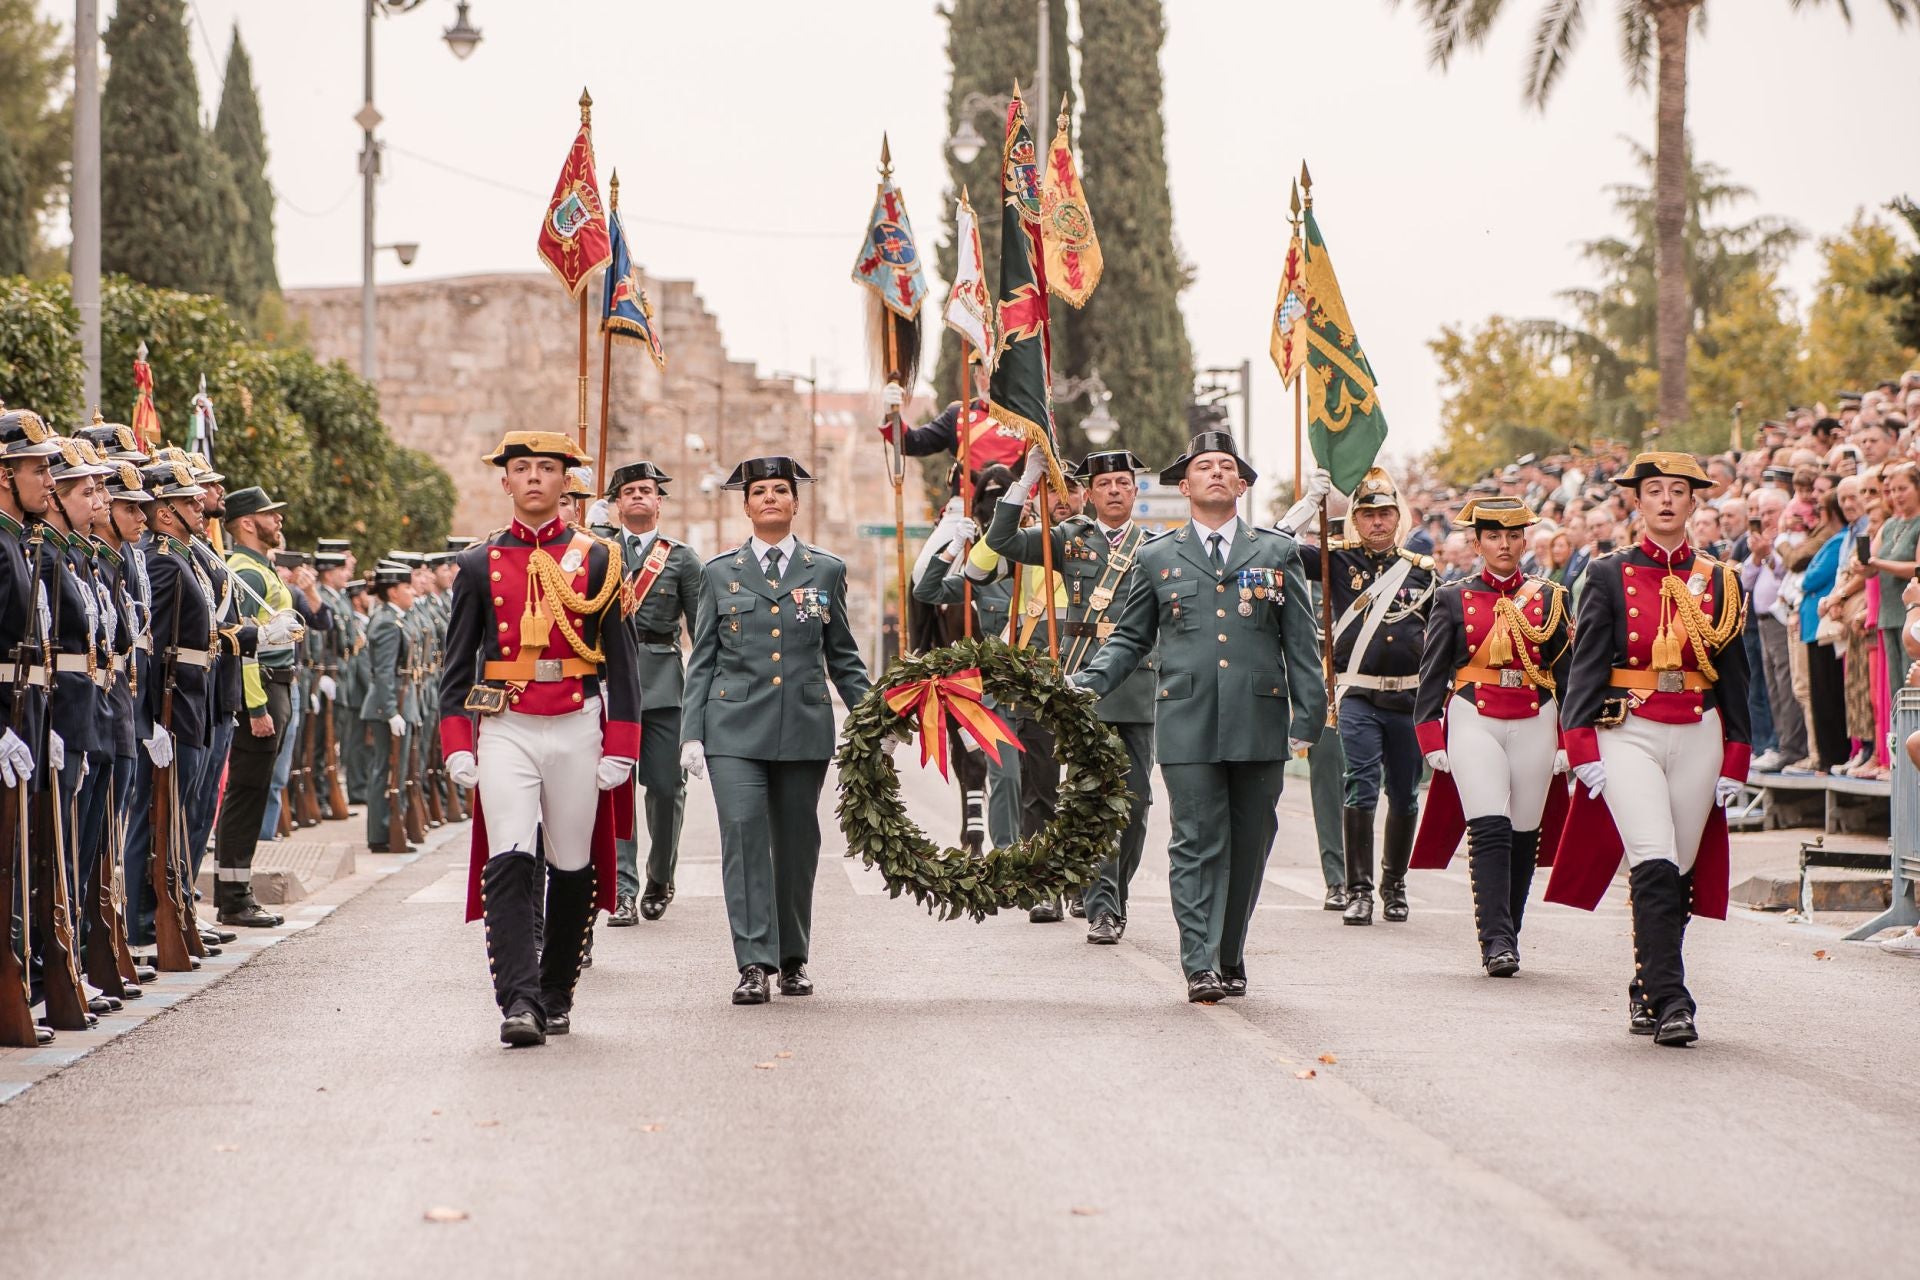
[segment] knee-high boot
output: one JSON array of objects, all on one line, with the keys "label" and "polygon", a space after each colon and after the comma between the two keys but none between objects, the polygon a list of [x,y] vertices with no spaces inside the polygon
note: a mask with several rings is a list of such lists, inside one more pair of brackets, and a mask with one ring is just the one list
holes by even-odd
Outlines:
[{"label": "knee-high boot", "polygon": [[1535,829],[1530,831],[1514,831],[1512,839],[1511,880],[1509,903],[1512,933],[1516,945],[1536,868],[1541,832]]},{"label": "knee-high boot", "polygon": [[1684,981],[1683,942],[1690,906],[1690,884],[1674,863],[1659,858],[1632,867],[1629,876],[1636,959],[1636,1000],[1652,1012],[1655,1021],[1661,1024],[1678,1011],[1691,1015],[1696,1008]]},{"label": "knee-high boot", "polygon": [[1476,928],[1483,965],[1492,976],[1511,976],[1518,968],[1514,944],[1515,927],[1510,912],[1511,863],[1514,856],[1514,835],[1509,818],[1501,814],[1473,818],[1468,822],[1469,866]]},{"label": "knee-high boot", "polygon": [[540,960],[540,990],[549,1034],[566,1034],[569,1030],[574,991],[588,951],[594,914],[595,873],[591,865],[575,871],[563,871],[548,865],[546,941]]},{"label": "knee-high boot", "polygon": [[540,1000],[539,966],[536,953],[534,910],[535,862],[529,854],[511,853],[491,858],[482,870],[482,899],[487,948],[497,1004],[505,1018],[501,1031],[502,1041],[511,1044],[536,1044],[545,1038],[545,1013]]},{"label": "knee-high boot", "polygon": [[1418,809],[1412,809],[1402,814],[1390,809],[1386,818],[1382,853],[1380,887],[1385,919],[1390,922],[1404,922],[1410,915],[1405,883],[1418,824]]},{"label": "knee-high boot", "polygon": [[1343,814],[1348,903],[1343,914],[1343,923],[1349,925],[1371,925],[1373,912],[1374,868],[1374,810],[1369,808],[1344,807]]}]

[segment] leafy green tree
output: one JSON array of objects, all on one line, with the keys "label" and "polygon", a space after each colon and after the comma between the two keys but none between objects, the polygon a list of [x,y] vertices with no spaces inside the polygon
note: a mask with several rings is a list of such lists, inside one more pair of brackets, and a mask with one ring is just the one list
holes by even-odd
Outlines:
[{"label": "leafy green tree", "polygon": [[103,42],[113,62],[102,94],[101,155],[102,209],[101,251],[103,269],[161,288],[200,294],[216,292],[222,282],[218,259],[228,251],[231,213],[219,172],[210,162],[211,146],[200,126],[200,101],[189,52],[184,0],[121,0]]},{"label": "leafy green tree", "polygon": [[1732,409],[1740,403],[1752,412],[1745,418],[1745,441],[1753,441],[1756,421],[1783,411],[1787,405],[1809,401],[1808,376],[1802,351],[1803,329],[1773,271],[1754,269],[1734,281],[1694,335],[1689,374],[1690,416],[1663,444],[1705,454],[1729,447]]},{"label": "leafy green tree", "polygon": [[440,546],[450,531],[456,496],[451,477],[421,450],[398,446],[394,449],[393,476],[399,504],[393,509],[397,519],[397,530],[388,548],[431,549]]},{"label": "leafy green tree", "polygon": [[9,137],[24,187],[30,238],[39,246],[39,216],[56,209],[65,197],[71,150],[71,109],[66,90],[71,64],[71,45],[58,22],[42,17],[36,0],[0,0],[0,131]]},{"label": "leafy green tree", "polygon": [[[1920,252],[1909,252],[1902,261],[1875,275],[1866,286],[1875,296],[1887,299],[1893,307],[1892,322],[1896,338],[1909,348],[1920,348]],[[1889,206],[1905,223],[1913,239],[1920,242],[1920,206],[1902,196]]]},{"label": "leafy green tree", "polygon": [[1556,352],[1553,341],[1534,324],[1495,315],[1475,330],[1447,326],[1428,346],[1440,368],[1442,443],[1429,460],[1430,467],[1450,483],[1464,485],[1523,454],[1559,452],[1572,442],[1590,440],[1593,427],[1587,404],[1591,381],[1587,373]]},{"label": "leafy green tree", "polygon": [[78,315],[72,303],[70,289],[64,280],[47,282],[0,278],[0,404],[31,408],[58,426],[71,422],[82,396],[83,374],[77,333]]},{"label": "leafy green tree", "polygon": [[224,296],[251,320],[264,295],[279,292],[274,239],[274,194],[266,176],[267,149],[249,58],[236,26],[233,33],[219,108],[212,135],[213,143],[229,164],[236,197],[241,206],[241,234],[232,242],[229,256],[231,280]]},{"label": "leafy green tree", "polygon": [[340,361],[320,363],[307,350],[291,349],[275,353],[274,363],[287,404],[305,423],[309,440],[311,501],[289,521],[289,537],[304,546],[317,537],[352,538],[356,555],[363,563],[400,545],[402,505],[394,469],[395,446],[379,416],[377,392]]},{"label": "leafy green tree", "polygon": [[[1188,440],[1186,412],[1193,390],[1193,356],[1178,298],[1192,278],[1174,243],[1171,199],[1165,155],[1161,53],[1166,31],[1161,0],[1081,0],[1081,75],[1100,90],[1089,97],[1079,140],[1089,201],[1106,263],[1100,284],[1084,308],[1067,316],[1064,344],[1056,342],[1056,374],[1083,376],[1096,369],[1112,393],[1109,409],[1120,425],[1119,443],[1152,460],[1171,460]],[[1076,426],[1087,410],[1076,405],[1068,420],[1066,448],[1078,453],[1086,446]]]},{"label": "leafy green tree", "polygon": [[[1678,427],[1688,416],[1689,307],[1686,256],[1687,156],[1687,63],[1690,26],[1705,23],[1705,0],[1618,0],[1617,12],[1621,54],[1631,87],[1643,91],[1651,79],[1656,87],[1656,150],[1654,208],[1657,316],[1658,419],[1664,427]],[[1543,109],[1579,38],[1587,15],[1599,7],[1598,0],[1534,0],[1538,15],[1525,69],[1523,96],[1528,105]],[[1503,0],[1408,0],[1428,29],[1430,61],[1444,70],[1459,50],[1483,43],[1506,5]],[[1884,0],[1897,22],[1920,16],[1920,0]],[[1825,0],[1788,0],[1794,10],[1825,4]],[[1833,0],[1832,6],[1850,23],[1849,0]]]},{"label": "leafy green tree", "polygon": [[1820,240],[1825,268],[1809,312],[1807,331],[1809,384],[1814,398],[1831,403],[1841,390],[1859,389],[1914,366],[1917,358],[1912,344],[1904,339],[1897,326],[1899,308],[1896,300],[1871,288],[1873,282],[1884,279],[1903,262],[1903,245],[1894,228],[1861,212],[1841,234]]},{"label": "leafy green tree", "polygon": [[33,241],[33,211],[29,201],[24,174],[19,165],[4,123],[0,121],[0,277],[27,274]]}]

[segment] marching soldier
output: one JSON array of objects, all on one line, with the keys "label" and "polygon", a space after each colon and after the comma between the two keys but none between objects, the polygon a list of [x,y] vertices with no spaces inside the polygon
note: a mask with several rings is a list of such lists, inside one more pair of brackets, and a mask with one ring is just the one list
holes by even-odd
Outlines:
[{"label": "marching soldier", "polygon": [[810,995],[814,986],[808,974],[812,900],[820,840],[817,809],[835,739],[829,681],[850,708],[867,695],[870,683],[847,619],[846,565],[838,557],[800,542],[791,530],[799,506],[798,487],[813,478],[790,457],[753,458],[736,466],[724,487],[741,492],[754,532],[741,547],[708,560],[683,698],[681,766],[700,778],[712,770],[712,789],[721,827],[723,880],[739,980],[731,998],[736,1005],[766,1004],[769,978],[777,972],[782,995]]},{"label": "marching soldier", "polygon": [[412,693],[410,674],[416,663],[414,630],[405,621],[414,606],[413,573],[406,565],[383,561],[376,566],[368,594],[374,602],[366,621],[366,685],[357,716],[371,738],[362,783],[365,788],[368,848],[375,853],[410,853],[412,845],[396,848],[389,841],[392,805],[404,805],[404,794],[389,794],[388,783],[394,751],[402,752],[402,774],[412,729],[420,722],[417,706],[412,717],[407,714]]},{"label": "marching soldier", "polygon": [[1110,694],[1157,651],[1155,747],[1171,804],[1170,886],[1190,1001],[1210,1002],[1247,992],[1246,939],[1278,823],[1276,810],[1289,754],[1304,750],[1324,725],[1325,701],[1317,643],[1299,549],[1292,539],[1238,520],[1235,506],[1256,475],[1225,431],[1195,435],[1187,452],[1161,473],[1162,484],[1177,484],[1190,503],[1190,522],[1141,546],[1136,577],[1107,645],[1072,682],[1098,696]]},{"label": "marching soldier", "polygon": [[1465,830],[1481,960],[1489,977],[1511,977],[1520,970],[1518,936],[1544,830],[1556,841],[1564,814],[1566,756],[1558,748],[1558,695],[1570,671],[1571,621],[1567,588],[1519,570],[1531,528],[1540,518],[1518,497],[1470,498],[1453,525],[1471,534],[1484,567],[1478,575],[1441,586],[1426,629],[1416,707],[1417,733],[1426,761],[1435,771],[1414,850],[1412,867],[1444,868]]},{"label": "marching soldier", "polygon": [[[1146,468],[1129,450],[1091,453],[1073,472],[1088,489],[1093,514],[1079,514],[1051,528],[1051,557],[1062,578],[1067,599],[1065,620],[1060,627],[1062,672],[1069,677],[1096,657],[1115,629],[1116,603],[1124,602],[1138,578],[1136,563],[1146,532],[1131,520],[1137,494],[1136,474]],[[1125,931],[1128,888],[1142,856],[1151,791],[1156,681],[1154,657],[1148,653],[1098,704],[1095,714],[1121,738],[1128,755],[1128,814],[1115,857],[1102,864],[1085,893],[1084,912],[1090,923],[1086,941],[1099,945],[1117,945]],[[1019,527],[1027,496],[1045,474],[1046,460],[1037,448],[1029,453],[1023,473],[997,505],[985,536],[988,548],[1029,567],[1043,563],[1043,530]],[[1027,743],[1023,729],[1023,745],[1040,752],[1043,764],[1054,754],[1049,734],[1044,744]]]},{"label": "marching soldier", "polygon": [[[505,529],[459,555],[439,712],[439,732],[448,774],[455,785],[476,789],[467,919],[484,918],[503,1044],[530,1046],[570,1030],[574,994],[596,911],[614,906],[614,841],[632,828],[632,774],[640,746],[640,693],[630,632],[621,621],[622,560],[619,546],[567,525],[557,515],[567,466],[585,462],[571,438],[559,432],[509,432],[487,460],[502,469],[502,485],[513,505],[513,520]],[[536,839],[545,853],[544,946],[536,940]]]},{"label": "marching soldier", "polygon": [[620,543],[627,577],[627,623],[633,634],[642,695],[641,744],[636,782],[644,791],[644,813],[649,844],[644,889],[638,876],[638,836],[617,843],[617,904],[608,925],[633,926],[639,918],[659,920],[674,897],[674,879],[685,805],[686,777],[678,762],[684,681],[681,634],[694,628],[705,573],[693,549],[658,532],[658,520],[671,478],[647,460],[621,466],[608,478],[607,499],[618,525],[596,526],[592,532]]},{"label": "marching soldier", "polygon": [[1638,544],[1591,561],[1577,611],[1574,651],[1561,718],[1564,741],[1578,785],[1549,883],[1548,900],[1592,910],[1610,885],[1624,850],[1628,864],[1636,975],[1629,988],[1630,1032],[1682,1048],[1698,1039],[1694,1002],[1684,982],[1683,943],[1688,914],[1725,919],[1730,888],[1725,806],[1741,789],[1751,758],[1747,699],[1749,671],[1740,638],[1745,612],[1735,567],[1698,553],[1687,543],[1687,527],[1709,478],[1691,454],[1646,452],[1614,482],[1635,492],[1646,534]]},{"label": "marching soldier", "polygon": [[[1343,835],[1347,871],[1345,925],[1371,925],[1374,905],[1374,816],[1384,777],[1388,808],[1380,870],[1380,896],[1388,922],[1404,922],[1410,913],[1404,884],[1417,826],[1421,752],[1414,730],[1413,712],[1426,622],[1437,581],[1432,557],[1402,547],[1409,519],[1393,481],[1381,467],[1368,470],[1350,500],[1346,538],[1325,549],[1302,543],[1301,552],[1306,574],[1330,593],[1336,618],[1332,638],[1340,734],[1346,762]],[[1297,530],[1296,513],[1315,514],[1328,488],[1321,472],[1284,523]]]}]

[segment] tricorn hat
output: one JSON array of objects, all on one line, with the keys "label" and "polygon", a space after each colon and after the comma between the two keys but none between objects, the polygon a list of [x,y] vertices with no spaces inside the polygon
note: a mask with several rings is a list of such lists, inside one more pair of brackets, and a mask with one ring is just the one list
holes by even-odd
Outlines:
[{"label": "tricorn hat", "polygon": [[1234,458],[1240,477],[1249,483],[1257,481],[1257,472],[1248,461],[1239,454],[1231,432],[1209,430],[1199,433],[1191,438],[1187,451],[1177,458],[1159,474],[1162,484],[1176,485],[1183,479],[1191,462],[1203,454],[1217,452],[1225,453]]},{"label": "tricorn hat", "polygon": [[1470,497],[1452,523],[1456,529],[1526,528],[1539,522],[1540,518],[1525,502],[1517,497]]},{"label": "tricorn hat", "polygon": [[794,484],[811,483],[815,480],[803,467],[789,456],[770,456],[750,459],[739,463],[723,485],[724,489],[744,491],[755,481],[773,479],[784,479]]},{"label": "tricorn hat", "polygon": [[338,553],[345,553],[351,549],[351,539],[327,537],[315,539],[315,554]]},{"label": "tricorn hat", "polygon": [[482,460],[503,467],[515,458],[532,457],[546,457],[556,459],[566,466],[585,465],[588,459],[571,436],[560,432],[548,431],[512,431],[505,434],[501,443]]},{"label": "tricorn hat", "polygon": [[407,565],[383,562],[376,565],[370,584],[374,588],[381,589],[397,585],[412,584],[412,571]]},{"label": "tricorn hat", "polygon": [[34,457],[52,457],[60,452],[55,437],[38,414],[26,409],[14,409],[0,412],[0,459],[20,459]]},{"label": "tricorn hat", "polygon": [[1073,476],[1087,482],[1097,475],[1116,472],[1143,473],[1150,469],[1128,449],[1089,453],[1072,471]]},{"label": "tricorn hat", "polygon": [[1646,479],[1663,476],[1688,480],[1694,489],[1712,488],[1712,483],[1693,454],[1665,451],[1651,451],[1638,454],[1628,469],[1614,476],[1614,483],[1622,487],[1635,488]]},{"label": "tricorn hat", "polygon": [[227,495],[224,504],[226,518],[230,521],[246,516],[275,512],[284,509],[287,504],[273,501],[262,487],[250,486]]},{"label": "tricorn hat", "polygon": [[671,482],[672,478],[664,473],[652,461],[642,460],[624,464],[613,471],[608,480],[605,496],[610,499],[615,498],[625,485],[643,480],[653,480],[658,492],[664,496],[666,492],[665,485]]}]

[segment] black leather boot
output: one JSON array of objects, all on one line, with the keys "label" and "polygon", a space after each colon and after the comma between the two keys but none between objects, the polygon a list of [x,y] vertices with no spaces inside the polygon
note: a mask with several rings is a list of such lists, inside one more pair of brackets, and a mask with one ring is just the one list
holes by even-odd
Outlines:
[{"label": "black leather boot", "polygon": [[1655,1043],[1684,1046],[1698,1037],[1692,1022],[1695,1006],[1684,982],[1683,939],[1690,906],[1689,884],[1673,863],[1662,859],[1645,862],[1632,868],[1629,874],[1636,957],[1636,974],[1642,1004],[1651,1011],[1656,1024]]},{"label": "black leather boot", "polygon": [[1403,922],[1408,919],[1409,911],[1405,882],[1418,824],[1418,808],[1398,814],[1390,809],[1386,819],[1382,851],[1380,887],[1385,919],[1390,922]]},{"label": "black leather boot", "polygon": [[483,917],[489,961],[497,1003],[504,1017],[500,1032],[502,1043],[517,1047],[543,1044],[546,1036],[545,1013],[539,997],[539,971],[535,948],[534,897],[535,863],[530,855],[514,853],[490,858],[482,872]]},{"label": "black leather boot", "polygon": [[1344,806],[1343,815],[1348,900],[1343,915],[1343,924],[1360,926],[1371,925],[1373,913],[1374,831],[1374,810]]},{"label": "black leather boot", "polygon": [[1490,977],[1511,977],[1519,968],[1510,909],[1511,862],[1514,855],[1514,836],[1509,819],[1503,815],[1489,815],[1468,820],[1469,869],[1473,895],[1475,923],[1484,968]]},{"label": "black leather boot", "polygon": [[1509,902],[1512,931],[1517,950],[1517,942],[1536,869],[1541,833],[1538,829],[1528,831],[1514,831],[1512,839],[1511,879]]},{"label": "black leather boot", "polygon": [[563,871],[549,865],[546,901],[546,943],[540,959],[540,988],[548,1035],[568,1034],[575,987],[590,949],[594,910],[595,874],[591,865],[575,871]]}]

